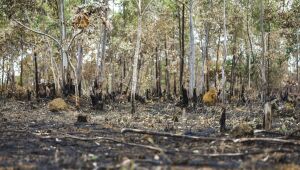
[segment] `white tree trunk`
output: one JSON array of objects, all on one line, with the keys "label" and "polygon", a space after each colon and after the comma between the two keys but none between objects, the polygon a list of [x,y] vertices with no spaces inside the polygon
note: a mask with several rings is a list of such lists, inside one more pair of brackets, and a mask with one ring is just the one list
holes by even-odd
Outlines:
[{"label": "white tree trunk", "polygon": [[226,92],[225,90],[226,82],[225,67],[227,55],[227,36],[226,19],[226,0],[224,0],[223,16],[224,24],[223,23],[224,35],[224,54],[222,68],[222,102],[224,105],[226,98]]},{"label": "white tree trunk", "polygon": [[264,35],[265,37],[264,28],[264,4],[263,0],[261,0],[260,6],[261,10],[260,17],[261,36],[262,40],[261,43],[262,47],[261,56],[262,57],[261,64],[261,74],[262,79],[261,92],[261,98],[264,103],[266,99],[266,87],[267,83],[266,81],[265,64],[265,40]]},{"label": "white tree trunk", "polygon": [[193,96],[193,90],[195,86],[195,53],[194,32],[193,20],[192,16],[193,12],[192,7],[193,9],[193,0],[190,0],[190,17],[189,15],[190,23],[190,48],[189,65],[190,76],[189,81],[189,98],[191,99]]},{"label": "white tree trunk", "polygon": [[251,59],[253,56],[253,50],[252,43],[251,34],[250,30],[251,32],[249,25],[250,19],[249,14],[250,16],[249,9],[250,8],[249,5],[250,0],[248,0],[247,9],[247,20],[246,25],[247,29],[247,33],[249,41],[250,50],[249,54],[251,54],[248,58],[248,89],[252,88],[251,87]]},{"label": "white tree trunk", "polygon": [[[100,85],[100,87],[103,87],[103,83],[105,78],[105,64],[106,50],[106,46],[108,30],[106,26],[104,24],[103,26],[100,37],[99,42],[99,44],[97,56],[97,62],[98,66],[97,67],[99,68],[98,73],[98,81]],[[108,17],[108,13],[106,9],[105,11],[104,16],[107,20]],[[108,0],[105,0],[105,4],[108,5]]]},{"label": "white tree trunk", "polygon": [[205,48],[203,43],[202,42],[202,36],[200,36],[201,43],[200,44],[200,49],[203,49],[201,50],[202,52],[202,56],[200,58],[200,66],[201,70],[200,75],[200,94],[203,95],[204,93],[205,77]]},{"label": "white tree trunk", "polygon": [[300,82],[299,77],[299,55],[300,49],[299,38],[299,34],[300,30],[297,30],[297,59],[296,63],[297,77],[298,87],[299,89],[299,82],[300,84],[299,80]]},{"label": "white tree trunk", "polygon": [[78,45],[77,58],[76,73],[75,80],[75,94],[76,106],[79,106],[79,83],[81,83],[81,76],[82,64],[83,54],[82,41],[78,41]]},{"label": "white tree trunk", "polygon": [[59,8],[60,29],[61,37],[60,41],[62,48],[60,50],[61,55],[62,59],[61,71],[62,77],[62,83],[63,87],[66,80],[66,72],[68,68],[68,61],[66,51],[66,27],[64,11],[64,0],[59,0],[58,2],[59,2],[58,6]]},{"label": "white tree trunk", "polygon": [[133,66],[132,81],[131,93],[132,111],[130,112],[135,113],[135,98],[137,83],[137,68],[139,56],[140,50],[140,44],[142,33],[142,23],[141,6],[141,0],[139,0],[138,3],[138,20],[137,35],[135,51],[134,56]]},{"label": "white tree trunk", "polygon": [[[49,43],[48,39],[46,39],[48,46],[48,51],[50,58],[50,64],[51,64],[50,68],[52,72],[55,85],[55,91],[58,96],[60,94],[60,90],[58,89],[62,89],[61,88],[59,80],[60,74],[59,69],[55,60],[53,54],[50,42]],[[56,69],[56,73],[55,71]]]}]

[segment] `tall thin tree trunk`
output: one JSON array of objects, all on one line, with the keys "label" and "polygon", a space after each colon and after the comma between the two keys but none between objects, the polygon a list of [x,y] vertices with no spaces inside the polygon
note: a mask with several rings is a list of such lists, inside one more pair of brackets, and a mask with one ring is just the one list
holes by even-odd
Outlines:
[{"label": "tall thin tree trunk", "polygon": [[171,98],[170,89],[170,79],[169,66],[168,55],[167,40],[167,34],[165,37],[165,70],[166,76],[165,74],[166,78],[166,87],[167,99],[170,99]]},{"label": "tall thin tree trunk", "polygon": [[209,70],[210,70],[209,66],[210,68],[209,63],[209,54],[208,56],[209,52],[208,50],[209,45],[209,41],[210,35],[209,37],[210,27],[208,22],[206,22],[205,25],[205,55],[204,53],[205,59],[205,67],[206,65],[205,69],[206,67],[205,74],[205,79],[206,91],[208,91],[210,87],[208,86],[210,86],[209,83]]},{"label": "tall thin tree trunk", "polygon": [[219,79],[218,68],[219,57],[220,43],[221,33],[222,29],[220,27],[220,32],[219,34],[217,47],[216,56],[215,72],[215,88],[218,89],[218,83]]},{"label": "tall thin tree trunk", "polygon": [[36,92],[36,98],[39,98],[39,85],[38,70],[37,55],[38,54],[34,53],[34,57],[35,69],[35,84],[36,90],[35,88]]},{"label": "tall thin tree trunk", "polygon": [[141,78],[140,78],[142,73],[141,72],[142,64],[143,54],[141,53],[138,61],[137,76],[137,84],[136,93],[139,93],[140,87]]},{"label": "tall thin tree trunk", "polygon": [[180,65],[180,78],[179,76],[180,88],[182,92],[182,88],[184,84],[183,80],[184,66],[184,61],[185,49],[184,45],[185,45],[184,41],[185,27],[184,29],[185,25],[185,14],[184,16],[185,10],[185,4],[183,4],[182,9],[181,27],[181,48]]},{"label": "tall thin tree trunk", "polygon": [[4,79],[5,65],[5,57],[3,57],[2,60],[2,70],[1,83],[1,96],[4,90]]},{"label": "tall thin tree trunk", "polygon": [[300,47],[299,36],[300,30],[297,30],[297,52],[296,65],[297,75],[298,89],[299,87],[298,91],[299,91],[300,87],[299,89],[300,80],[299,79],[299,59]]},{"label": "tall thin tree trunk", "polygon": [[262,57],[261,62],[261,77],[262,77],[261,92],[262,102],[265,102],[266,98],[266,87],[267,83],[266,80],[265,63],[265,39],[264,20],[264,0],[261,0],[260,3],[260,18],[261,36],[261,43],[262,47],[261,56]]},{"label": "tall thin tree trunk", "polygon": [[122,87],[123,87],[125,83],[126,73],[126,60],[124,57],[123,61],[123,65],[122,70],[123,68],[122,75],[122,81],[121,92],[123,92]]},{"label": "tall thin tree trunk", "polygon": [[21,54],[20,69],[20,85],[22,88],[23,84],[23,59],[24,49],[23,42],[23,38],[21,35]]},{"label": "tall thin tree trunk", "polygon": [[226,0],[222,1],[224,2],[223,11],[223,21],[224,37],[224,55],[222,67],[222,103],[224,104],[226,100],[226,82],[225,67],[227,55],[227,36],[226,19]]},{"label": "tall thin tree trunk", "polygon": [[161,91],[161,73],[160,58],[158,48],[158,47],[155,48],[156,64],[156,95],[159,97],[161,97],[162,92]]},{"label": "tall thin tree trunk", "polygon": [[15,88],[15,75],[14,62],[14,58],[13,54],[10,58],[10,68],[11,82],[10,86],[11,90],[13,90],[14,92]]},{"label": "tall thin tree trunk", "polygon": [[200,50],[202,47],[202,53],[201,57],[199,54],[200,59],[198,60],[202,61],[200,63],[201,72],[200,70],[200,94],[203,95],[204,95],[205,81],[205,65],[206,61],[205,54],[205,47],[203,43],[201,43],[202,41],[202,36],[200,35],[199,34],[200,38]]},{"label": "tall thin tree trunk", "polygon": [[190,48],[189,65],[190,76],[189,81],[189,99],[192,99],[193,95],[193,93],[195,86],[195,47],[194,38],[195,40],[194,33],[194,29],[193,16],[192,18],[193,12],[193,0],[190,0],[190,5],[189,10],[190,8],[190,14],[189,18],[190,22]]},{"label": "tall thin tree trunk", "polygon": [[236,65],[236,59],[237,55],[236,53],[237,49],[236,51],[237,34],[236,31],[238,30],[235,30],[234,37],[234,43],[233,41],[234,45],[232,51],[233,56],[232,61],[231,72],[230,87],[230,97],[233,97],[235,95],[234,92],[235,86],[234,88],[236,81],[235,82],[236,76],[235,71]]},{"label": "tall thin tree trunk", "polygon": [[62,47],[60,50],[61,55],[62,59],[61,69],[62,79],[62,87],[63,89],[66,83],[66,78],[68,67],[68,60],[66,50],[66,26],[64,10],[64,0],[59,0],[58,3],[59,10],[60,28],[60,39]]},{"label": "tall thin tree trunk", "polygon": [[[270,71],[271,61],[269,56],[267,58],[267,81],[266,79],[267,83],[267,88],[266,92],[269,97],[270,94],[270,75],[271,69]],[[270,50],[270,42],[271,38],[270,40],[271,36],[270,38],[271,34],[271,28],[269,23],[269,30],[267,42],[267,50],[269,55]]]},{"label": "tall thin tree trunk", "polygon": [[[55,60],[52,52],[52,48],[49,41],[48,40],[47,38],[46,40],[48,45],[48,49],[50,57],[50,64],[51,64],[50,68],[52,72],[55,85],[55,94],[59,95],[60,93],[61,95],[61,90],[60,92],[61,86],[59,78],[60,72],[59,73],[59,68]],[[55,71],[56,69],[56,73]]]},{"label": "tall thin tree trunk", "polygon": [[76,72],[75,89],[75,93],[76,107],[79,107],[80,106],[79,99],[81,88],[81,84],[82,76],[81,78],[82,65],[83,55],[83,51],[82,42],[84,42],[80,40],[78,41],[77,58]]},{"label": "tall thin tree trunk", "polygon": [[[98,81],[101,87],[103,88],[103,84],[105,77],[105,64],[106,50],[106,46],[108,30],[106,26],[104,24],[103,26],[101,36],[103,36],[99,39],[101,40],[101,45],[100,43],[98,51],[97,56],[98,54],[97,58],[99,58],[99,73]],[[104,15],[104,16],[107,20],[108,17],[108,13],[106,9]],[[108,0],[106,0],[104,1],[105,5],[108,5]],[[101,50],[101,54],[100,52]]]},{"label": "tall thin tree trunk", "polygon": [[252,42],[250,33],[249,20],[250,17],[248,16],[250,15],[249,12],[249,1],[251,0],[248,0],[247,3],[247,23],[246,21],[247,27],[247,32],[249,44],[250,46],[251,56],[249,56],[248,61],[248,87],[250,90],[251,86],[251,57],[252,59],[254,55],[253,50]]},{"label": "tall thin tree trunk", "polygon": [[137,83],[137,68],[139,56],[140,51],[140,47],[142,32],[142,20],[141,5],[141,1],[143,0],[138,0],[138,18],[137,35],[136,44],[134,56],[133,67],[132,79],[131,96],[131,103],[132,105],[131,112],[133,115],[136,111],[136,105],[135,98]]}]

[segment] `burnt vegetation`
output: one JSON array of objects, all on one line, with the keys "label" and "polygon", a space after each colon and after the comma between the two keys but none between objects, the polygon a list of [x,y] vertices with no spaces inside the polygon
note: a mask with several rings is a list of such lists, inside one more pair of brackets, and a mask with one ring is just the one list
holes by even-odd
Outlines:
[{"label": "burnt vegetation", "polygon": [[232,1],[228,0],[208,1],[185,0],[177,1],[144,0],[57,1],[32,0],[24,1],[0,1],[0,169],[200,169],[300,169],[300,96],[299,57],[300,53],[299,30],[299,1]]}]

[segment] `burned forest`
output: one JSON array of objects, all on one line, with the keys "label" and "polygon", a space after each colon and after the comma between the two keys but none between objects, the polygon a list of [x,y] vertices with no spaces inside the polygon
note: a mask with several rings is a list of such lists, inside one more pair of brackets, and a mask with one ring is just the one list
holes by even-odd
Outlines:
[{"label": "burned forest", "polygon": [[300,0],[0,0],[0,170],[69,169],[223,169],[264,169],[293,170],[300,169],[300,85],[299,69],[300,41]]}]

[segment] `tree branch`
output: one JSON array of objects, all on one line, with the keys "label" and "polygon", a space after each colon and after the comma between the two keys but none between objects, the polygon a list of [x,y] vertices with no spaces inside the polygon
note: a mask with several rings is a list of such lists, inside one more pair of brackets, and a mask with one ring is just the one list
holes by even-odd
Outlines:
[{"label": "tree branch", "polygon": [[[141,16],[142,15],[143,16],[147,9],[149,7],[153,0],[151,0],[147,5],[142,12]],[[141,10],[142,10],[142,9],[141,8]]]},{"label": "tree branch", "polygon": [[19,21],[15,20],[17,19],[12,19],[13,21],[20,25],[28,30],[29,30],[37,34],[39,34],[47,37],[51,39],[56,42],[59,46],[61,48],[62,48],[62,44],[54,37],[50,35],[37,30],[35,30],[25,25]]},{"label": "tree branch", "polygon": [[73,42],[77,36],[81,34],[83,32],[83,28],[82,30],[75,34],[72,38],[68,46],[67,51],[69,51]]},{"label": "tree branch", "polygon": [[241,138],[239,139],[235,139],[234,142],[235,143],[253,142],[262,142],[277,143],[285,144],[296,145],[300,145],[300,141],[298,140],[288,140],[284,139],[272,138]]},{"label": "tree branch", "polygon": [[125,134],[126,133],[130,133],[145,134],[157,136],[163,136],[168,137],[181,138],[194,140],[205,141],[233,141],[232,139],[226,138],[207,137],[196,136],[184,135],[175,134],[162,132],[157,132],[145,130],[136,129],[124,128],[121,131],[121,133]]},{"label": "tree branch", "polygon": [[107,137],[100,137],[88,138],[76,136],[68,134],[66,134],[62,137],[65,138],[69,138],[78,140],[87,141],[95,141],[99,140],[110,141],[116,143],[118,143],[130,146],[139,147],[146,149],[147,149],[159,152],[163,152],[165,151],[161,148],[153,146],[140,144],[132,143],[128,143],[111,138]]}]

